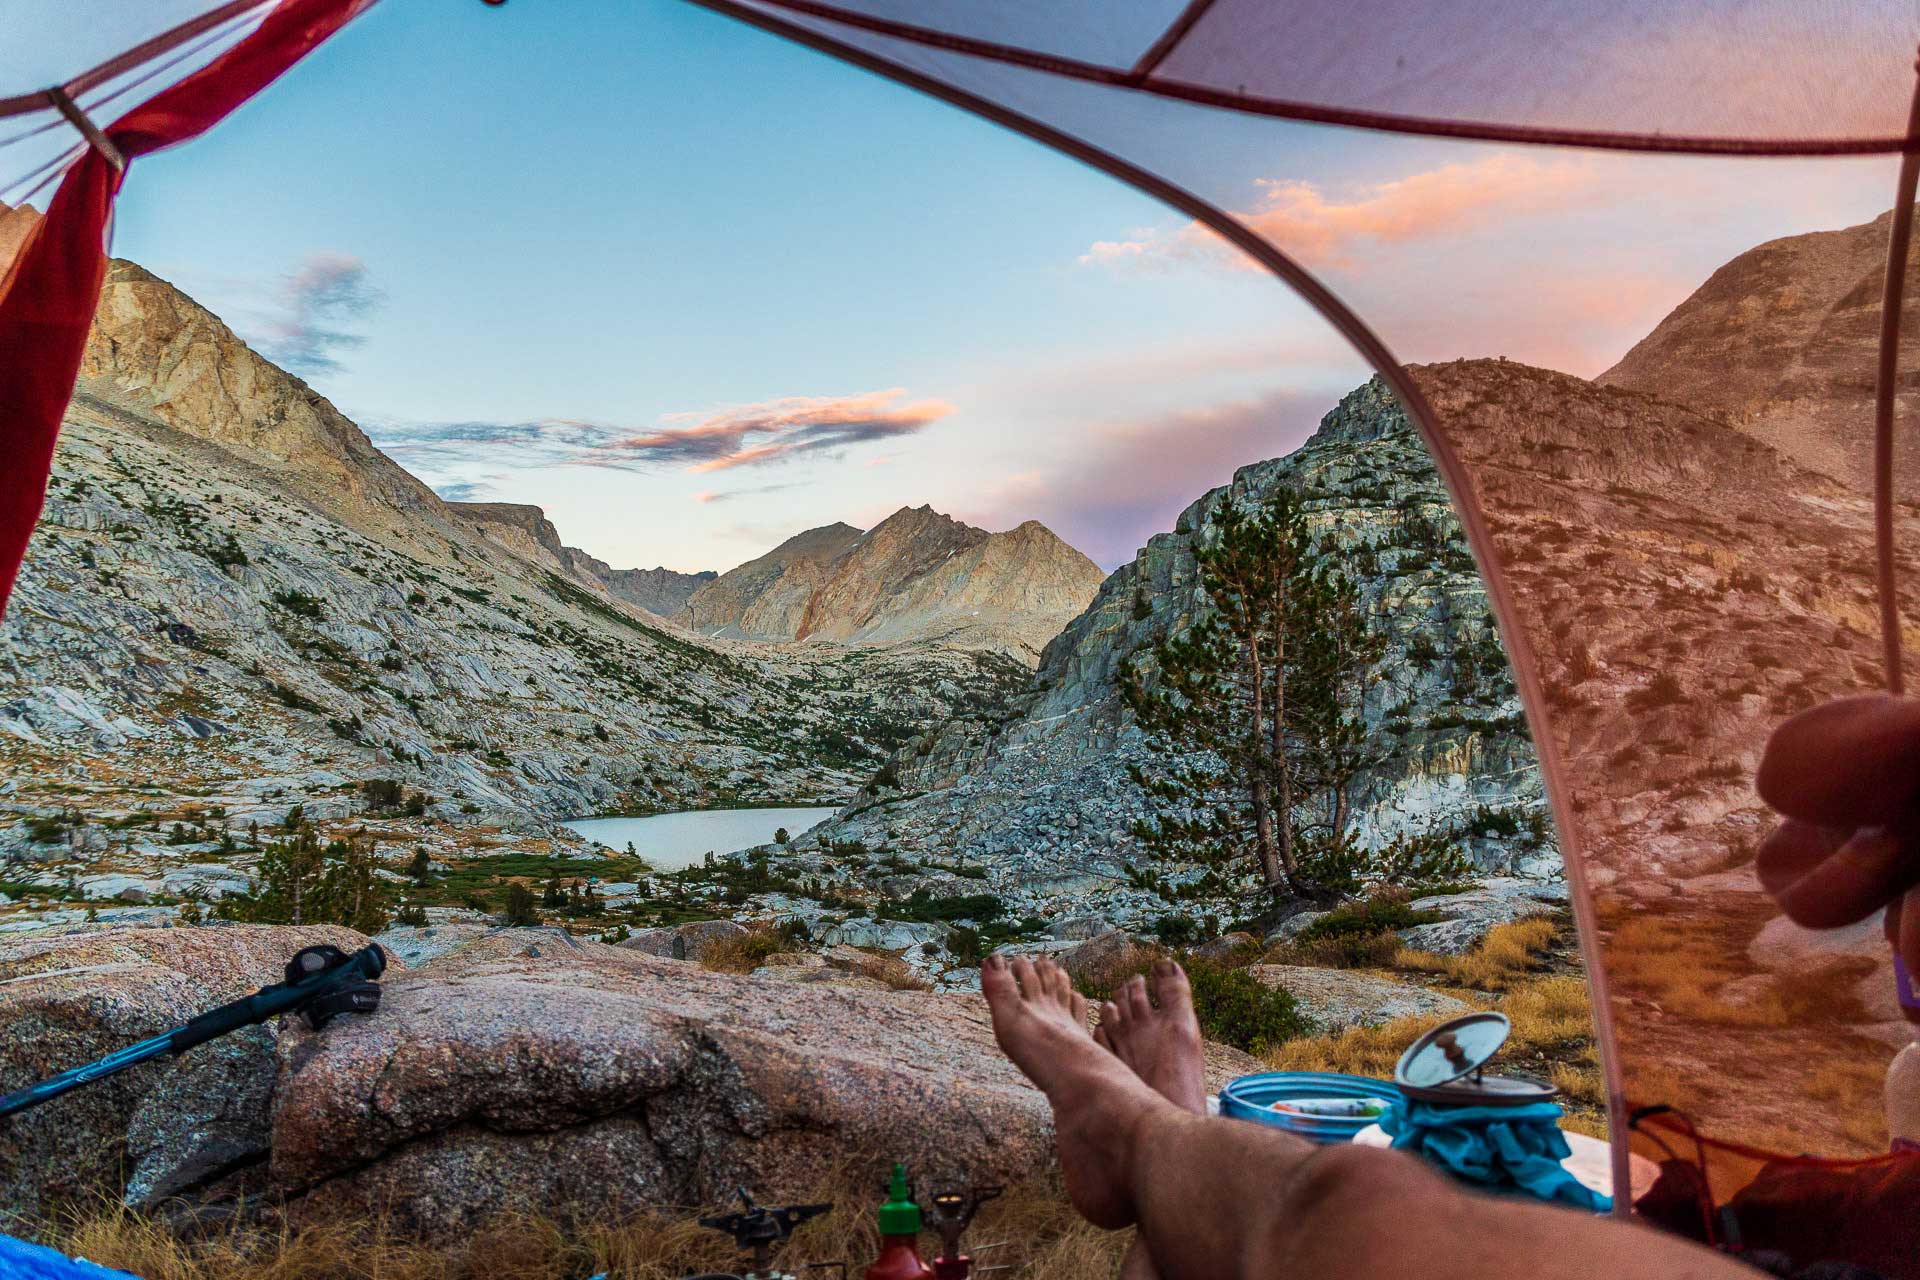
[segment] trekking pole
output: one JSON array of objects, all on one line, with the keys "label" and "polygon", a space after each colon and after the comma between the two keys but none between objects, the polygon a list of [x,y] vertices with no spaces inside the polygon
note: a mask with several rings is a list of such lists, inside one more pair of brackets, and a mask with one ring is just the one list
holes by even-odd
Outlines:
[{"label": "trekking pole", "polygon": [[176,1054],[249,1025],[261,1024],[283,1013],[301,1012],[316,1031],[340,1012],[372,1013],[378,1007],[380,990],[375,981],[386,968],[386,955],[376,943],[351,955],[332,945],[311,946],[296,953],[286,965],[285,980],[199,1015],[176,1029],[142,1041],[0,1098],[0,1118],[35,1107],[71,1090],[164,1055]]}]

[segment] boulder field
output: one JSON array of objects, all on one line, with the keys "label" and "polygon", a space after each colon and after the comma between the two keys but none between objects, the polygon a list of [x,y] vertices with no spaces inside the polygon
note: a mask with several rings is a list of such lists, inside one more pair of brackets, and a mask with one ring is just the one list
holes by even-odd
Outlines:
[{"label": "boulder field", "polygon": [[[995,1048],[984,1002],[976,995],[884,990],[712,972],[690,962],[570,938],[554,929],[504,929],[463,935],[452,948],[388,970],[377,1014],[341,1017],[316,1033],[295,1017],[250,1030],[77,1091],[0,1125],[0,1195],[22,1213],[103,1188],[141,1209],[202,1218],[242,1202],[281,1202],[299,1220],[378,1215],[428,1237],[457,1234],[497,1214],[529,1210],[572,1219],[617,1215],[647,1206],[716,1204],[741,1184],[767,1200],[803,1195],[833,1175],[877,1176],[897,1158],[929,1182],[1017,1180],[1051,1162],[1051,1121],[1044,1100]],[[273,980],[292,951],[324,940],[352,950],[368,940],[343,929],[225,926],[68,934],[0,944],[0,1088],[9,1090],[157,1032]],[[1251,1067],[1244,1055],[1217,1049],[1208,1056],[1214,1085]]]}]

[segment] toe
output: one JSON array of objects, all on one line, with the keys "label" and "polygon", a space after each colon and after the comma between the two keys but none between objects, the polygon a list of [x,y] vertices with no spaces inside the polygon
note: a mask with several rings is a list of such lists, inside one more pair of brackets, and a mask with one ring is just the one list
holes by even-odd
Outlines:
[{"label": "toe", "polygon": [[1049,958],[1042,958],[1038,971],[1048,992],[1064,1004],[1068,1002],[1073,993],[1071,978],[1062,967]]},{"label": "toe", "polygon": [[1191,984],[1179,963],[1171,960],[1161,960],[1154,965],[1152,986],[1154,998],[1163,1010],[1181,1011],[1192,1009]]},{"label": "toe", "polygon": [[1124,1030],[1126,1014],[1120,1003],[1109,999],[1099,1005],[1099,1016],[1101,1025],[1109,1030],[1111,1035],[1120,1035]]},{"label": "toe", "polygon": [[1089,1002],[1077,992],[1068,992],[1068,1004],[1071,1016],[1076,1024],[1085,1030],[1088,1025]]},{"label": "toe", "polygon": [[990,1007],[995,1010],[1010,1002],[1018,1002],[1019,996],[1013,975],[1003,955],[993,954],[986,957],[981,966],[981,981],[982,991]]},{"label": "toe", "polygon": [[1129,1017],[1143,1019],[1152,1016],[1152,1007],[1145,979],[1136,975],[1126,983],[1123,994]]},{"label": "toe", "polygon": [[1011,962],[1011,971],[1018,984],[1022,998],[1028,1000],[1034,1000],[1040,992],[1041,985],[1033,964],[1028,957],[1021,955],[1013,958]]}]

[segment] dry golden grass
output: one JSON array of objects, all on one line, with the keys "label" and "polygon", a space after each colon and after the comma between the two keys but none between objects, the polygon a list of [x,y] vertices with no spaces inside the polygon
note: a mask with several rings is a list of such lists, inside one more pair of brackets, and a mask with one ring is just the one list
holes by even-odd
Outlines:
[{"label": "dry golden grass", "polygon": [[[1606,1137],[1605,1092],[1598,1068],[1588,988],[1583,978],[1568,974],[1521,980],[1495,999],[1465,989],[1454,992],[1471,1003],[1505,1013],[1513,1028],[1496,1064],[1527,1074],[1547,1076],[1562,1091],[1563,1127],[1598,1137]],[[1417,1036],[1447,1020],[1442,1014],[1403,1018],[1373,1027],[1355,1027],[1324,1035],[1294,1039],[1260,1055],[1270,1070],[1322,1071],[1390,1079],[1401,1054]]]},{"label": "dry golden grass", "polygon": [[[1883,1151],[1888,1144],[1885,1116],[1885,1068],[1876,1056],[1826,1063],[1809,1072],[1802,1086],[1802,1095],[1822,1104],[1828,1114],[1841,1117],[1843,1135],[1866,1151]],[[1798,1150],[1798,1144],[1780,1147],[1781,1150]]]},{"label": "dry golden grass", "polygon": [[[275,1223],[225,1231],[189,1243],[115,1202],[66,1221],[45,1240],[67,1253],[153,1280],[507,1280],[579,1280],[605,1270],[620,1280],[670,1280],[688,1274],[733,1268],[742,1261],[728,1240],[693,1223],[696,1214],[639,1214],[620,1221],[571,1228],[542,1217],[504,1217],[449,1245],[427,1245],[374,1223],[296,1229]],[[984,1209],[969,1238],[970,1246],[1005,1241],[981,1257],[984,1264],[1008,1264],[1034,1280],[1072,1280],[1114,1274],[1129,1237],[1092,1228],[1072,1210],[1055,1179],[1043,1178],[1017,1187]],[[836,1185],[808,1198],[835,1200],[835,1210],[803,1227],[776,1258],[789,1271],[806,1262],[846,1259],[855,1274],[876,1256],[873,1211],[882,1197],[875,1187]],[[929,1253],[938,1243],[930,1233],[921,1242]]]},{"label": "dry golden grass", "polygon": [[700,957],[700,964],[710,970],[732,973],[746,973],[763,966],[771,955],[795,949],[791,940],[778,929],[764,927],[751,930],[744,935],[720,939],[708,944]]},{"label": "dry golden grass", "polygon": [[932,991],[932,983],[909,965],[901,956],[890,952],[863,949],[861,953],[866,959],[852,963],[852,971],[877,980],[896,990]]},{"label": "dry golden grass", "polygon": [[1714,1026],[1753,1028],[1782,1028],[1807,1022],[1845,1019],[1850,1011],[1836,993],[1845,992],[1848,968],[1857,966],[1860,975],[1872,970],[1871,961],[1861,960],[1854,966],[1843,960],[1808,973],[1772,975],[1756,991],[1745,992],[1739,1000],[1730,999],[1725,985],[1748,974],[1741,964],[1743,957],[1727,940],[1694,920],[1654,915],[1621,920],[1607,949],[1610,976],[1618,989],[1654,1002],[1667,1015]]},{"label": "dry golden grass", "polygon": [[1664,1063],[1629,1057],[1622,1063],[1626,1098],[1630,1105],[1641,1106],[1663,1104],[1686,1113],[1696,1112],[1707,1097],[1697,1076]]},{"label": "dry golden grass", "polygon": [[1557,940],[1562,926],[1552,918],[1536,917],[1494,927],[1476,949],[1461,956],[1446,956],[1404,948],[1395,952],[1390,965],[1395,968],[1444,976],[1450,984],[1480,991],[1503,991],[1518,979],[1534,970]]}]

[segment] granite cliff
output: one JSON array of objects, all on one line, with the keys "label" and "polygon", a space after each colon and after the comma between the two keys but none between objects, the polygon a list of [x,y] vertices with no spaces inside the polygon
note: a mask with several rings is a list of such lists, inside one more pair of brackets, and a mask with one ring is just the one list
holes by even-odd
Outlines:
[{"label": "granite cliff", "polygon": [[[1379,382],[1350,394],[1293,455],[1240,468],[1230,484],[1201,496],[1131,561],[1105,580],[1091,604],[1046,647],[1028,691],[1005,719],[986,725],[941,727],[904,748],[888,766],[897,787],[870,792],[800,842],[802,848],[854,841],[873,848],[978,859],[999,892],[1033,915],[1096,913],[1135,926],[1176,909],[1176,903],[1134,882],[1126,868],[1148,865],[1129,828],[1148,811],[1127,765],[1144,760],[1146,748],[1119,696],[1119,673],[1129,658],[1190,624],[1205,606],[1192,550],[1225,502],[1251,503],[1285,485],[1305,496],[1312,526],[1356,582],[1389,651],[1365,698],[1364,716],[1381,734],[1391,759],[1363,782],[1356,797],[1361,840],[1373,843],[1403,832],[1454,831],[1485,872],[1552,877],[1559,865],[1545,820],[1539,774],[1510,674],[1487,610],[1485,591],[1427,452]],[[1233,919],[1256,901],[1249,884],[1181,907]],[[1173,868],[1174,886],[1197,882],[1201,868]]]}]

